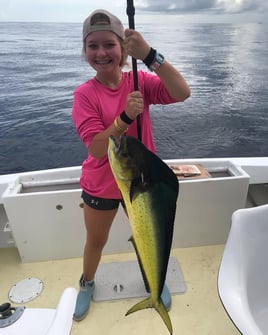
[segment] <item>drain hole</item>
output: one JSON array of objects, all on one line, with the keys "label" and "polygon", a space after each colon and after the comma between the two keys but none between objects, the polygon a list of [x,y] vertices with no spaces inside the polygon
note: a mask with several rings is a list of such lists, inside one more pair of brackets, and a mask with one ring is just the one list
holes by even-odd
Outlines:
[{"label": "drain hole", "polygon": [[123,285],[119,284],[116,284],[114,287],[114,291],[117,293],[121,293],[122,292],[124,288]]}]

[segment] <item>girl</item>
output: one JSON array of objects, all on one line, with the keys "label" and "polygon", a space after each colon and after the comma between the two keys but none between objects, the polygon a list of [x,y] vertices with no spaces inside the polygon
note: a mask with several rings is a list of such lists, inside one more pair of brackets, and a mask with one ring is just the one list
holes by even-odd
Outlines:
[{"label": "girl", "polygon": [[[100,260],[103,249],[108,238],[110,228],[121,201],[121,197],[109,165],[107,154],[109,136],[112,135],[118,138],[124,133],[137,137],[137,116],[140,115],[141,121],[141,136],[143,144],[150,150],[155,152],[149,108],[150,104],[168,104],[183,101],[190,96],[190,88],[180,73],[160,54],[147,43],[139,32],[129,29],[124,30],[123,26],[119,19],[105,10],[95,10],[83,23],[83,53],[87,62],[96,72],[95,77],[75,89],[72,115],[78,134],[88,150],[88,158],[83,162],[81,179],[82,195],[84,203],[84,218],[87,234],[83,262],[83,273],[80,279],[80,289],[77,299],[74,316],[74,320],[82,320],[87,314],[94,289],[94,276]],[[123,72],[122,68],[126,65],[128,55],[143,61],[153,73],[138,71],[139,91],[134,91],[133,78],[133,72]],[[168,310],[171,304],[171,299],[169,291],[165,284],[161,297]]]}]

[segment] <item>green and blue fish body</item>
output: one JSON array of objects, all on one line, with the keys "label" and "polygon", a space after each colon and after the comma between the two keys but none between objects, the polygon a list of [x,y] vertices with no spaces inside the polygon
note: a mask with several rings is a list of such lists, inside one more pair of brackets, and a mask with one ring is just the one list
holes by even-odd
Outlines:
[{"label": "green and blue fish body", "polygon": [[172,242],[174,222],[176,210],[176,205],[179,187],[177,177],[169,167],[158,157],[150,151],[137,139],[129,136],[122,136],[119,143],[113,136],[109,140],[108,155],[112,171],[125,203],[133,235],[131,240],[135,248],[143,276],[146,288],[150,292],[150,296],[132,307],[127,313],[127,315],[141,309],[150,308],[155,308],[159,313],[170,332],[172,335],[172,325],[167,311],[162,301],[161,296],[165,281]]}]

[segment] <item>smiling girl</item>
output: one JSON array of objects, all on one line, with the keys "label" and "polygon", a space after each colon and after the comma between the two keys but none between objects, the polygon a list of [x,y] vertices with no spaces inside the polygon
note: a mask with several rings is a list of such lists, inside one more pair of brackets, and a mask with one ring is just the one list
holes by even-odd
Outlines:
[{"label": "smiling girl", "polygon": [[[87,315],[94,288],[94,277],[105,245],[109,235],[110,228],[121,201],[121,196],[111,171],[107,156],[108,142],[109,136],[113,135],[118,138],[125,133],[132,136],[137,137],[137,116],[140,115],[141,121],[141,136],[143,144],[150,150],[155,152],[149,108],[150,104],[169,104],[183,101],[190,96],[190,88],[180,73],[160,54],[147,43],[139,32],[129,29],[124,30],[122,23],[118,18],[105,10],[95,10],[83,23],[83,54],[87,62],[96,72],[95,77],[79,86],[74,93],[74,97],[72,115],[78,134],[88,150],[88,158],[83,162],[80,182],[84,204],[84,218],[87,234],[83,262],[83,273],[79,281],[80,289],[77,299],[74,316],[74,320],[81,320]],[[154,72],[138,71],[139,91],[134,91],[133,73],[121,71],[127,62],[128,55],[143,61],[150,70]],[[166,284],[161,297],[168,310],[171,305],[171,297]]]}]

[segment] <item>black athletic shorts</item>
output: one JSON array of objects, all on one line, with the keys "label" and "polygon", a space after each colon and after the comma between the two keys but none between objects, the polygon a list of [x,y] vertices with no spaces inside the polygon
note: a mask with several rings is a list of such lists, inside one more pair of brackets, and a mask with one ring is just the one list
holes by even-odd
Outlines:
[{"label": "black athletic shorts", "polygon": [[89,194],[84,191],[82,191],[82,195],[81,196],[83,200],[89,207],[100,210],[112,210],[118,208],[120,203],[125,207],[124,203],[122,199],[108,199],[96,197]]}]

